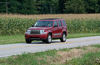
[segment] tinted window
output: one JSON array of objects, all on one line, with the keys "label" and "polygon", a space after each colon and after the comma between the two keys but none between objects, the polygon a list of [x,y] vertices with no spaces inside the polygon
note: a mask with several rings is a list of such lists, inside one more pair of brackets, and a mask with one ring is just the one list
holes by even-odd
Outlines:
[{"label": "tinted window", "polygon": [[56,27],[58,27],[57,22],[55,20],[54,25]]},{"label": "tinted window", "polygon": [[64,20],[61,22],[63,22],[63,26],[66,26],[66,24]]},{"label": "tinted window", "polygon": [[58,21],[59,26],[62,26],[61,21]]}]

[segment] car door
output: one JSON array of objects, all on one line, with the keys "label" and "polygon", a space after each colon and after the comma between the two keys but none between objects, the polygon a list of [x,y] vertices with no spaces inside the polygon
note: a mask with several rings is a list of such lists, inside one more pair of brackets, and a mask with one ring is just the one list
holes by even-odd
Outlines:
[{"label": "car door", "polygon": [[62,32],[62,28],[63,29],[61,20],[58,20],[58,30],[59,28],[58,33],[58,37],[61,37],[62,33],[61,35]]},{"label": "car door", "polygon": [[54,21],[52,33],[53,34],[53,38],[55,38],[59,37],[58,34],[59,32],[58,25],[57,21]]}]

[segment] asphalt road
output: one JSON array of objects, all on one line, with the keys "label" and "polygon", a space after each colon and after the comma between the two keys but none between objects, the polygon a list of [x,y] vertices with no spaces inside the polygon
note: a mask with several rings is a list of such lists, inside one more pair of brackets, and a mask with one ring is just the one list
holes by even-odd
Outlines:
[{"label": "asphalt road", "polygon": [[53,43],[49,44],[48,44],[41,42],[34,42],[31,44],[22,43],[16,44],[1,45],[0,46],[0,57],[6,57],[14,55],[17,55],[25,53],[32,53],[41,52],[49,50],[57,49],[57,50],[65,48],[70,48],[79,47],[91,45],[98,44],[100,44],[100,36],[95,36],[93,37],[87,37],[79,38],[67,39],[67,41],[63,43],[62,43],[58,40],[54,40]]}]

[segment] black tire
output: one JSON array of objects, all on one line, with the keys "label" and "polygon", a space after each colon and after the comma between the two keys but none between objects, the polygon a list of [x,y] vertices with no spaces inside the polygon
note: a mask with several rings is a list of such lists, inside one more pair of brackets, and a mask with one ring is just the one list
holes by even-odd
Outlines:
[{"label": "black tire", "polygon": [[50,34],[48,34],[48,36],[46,40],[46,43],[51,43],[52,41],[52,35]]},{"label": "black tire", "polygon": [[66,34],[64,32],[61,39],[60,37],[60,41],[62,42],[66,42]]},{"label": "black tire", "polygon": [[26,43],[29,44],[31,44],[32,40],[28,39],[26,39]]}]

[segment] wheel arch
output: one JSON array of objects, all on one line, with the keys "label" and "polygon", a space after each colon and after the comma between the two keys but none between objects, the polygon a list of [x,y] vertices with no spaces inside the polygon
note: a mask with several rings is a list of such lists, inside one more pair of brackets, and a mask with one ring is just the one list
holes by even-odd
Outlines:
[{"label": "wheel arch", "polygon": [[65,31],[62,32],[66,34],[67,37],[67,32]]},{"label": "wheel arch", "polygon": [[49,32],[48,35],[50,34],[52,37],[52,32]]}]

